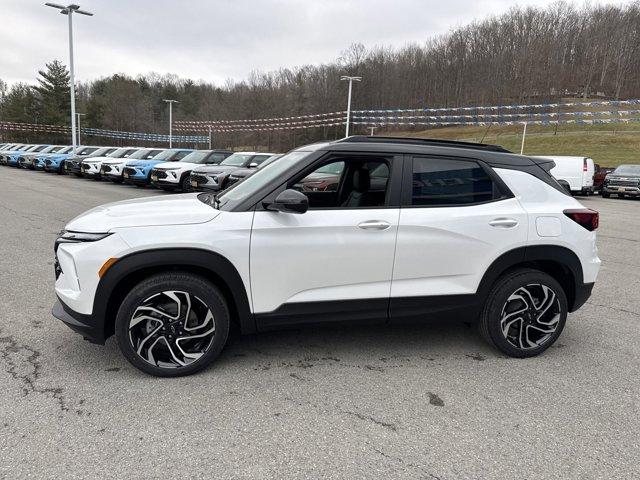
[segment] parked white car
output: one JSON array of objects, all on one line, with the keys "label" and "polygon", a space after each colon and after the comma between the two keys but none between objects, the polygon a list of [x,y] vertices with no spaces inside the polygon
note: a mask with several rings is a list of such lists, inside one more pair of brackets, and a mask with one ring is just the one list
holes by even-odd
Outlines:
[{"label": "parked white car", "polygon": [[114,159],[126,159],[140,149],[137,147],[122,147],[103,157],[88,157],[81,162],[80,167],[82,176],[86,178],[92,178],[96,180],[101,180],[101,170],[102,162]]},{"label": "parked white car", "polygon": [[123,171],[126,164],[132,160],[150,160],[165,150],[161,149],[141,149],[126,157],[106,159],[101,162],[100,169],[100,176],[104,179],[108,179],[115,183],[123,183]]},{"label": "parked white car", "polygon": [[[527,358],[542,353],[558,339],[569,315],[589,299],[600,265],[596,245],[597,212],[586,208],[569,195],[547,171],[553,162],[511,154],[500,147],[447,141],[369,137],[351,137],[338,141],[309,145],[296,149],[218,195],[207,193],[151,197],[114,203],[92,209],[71,221],[55,243],[56,303],[52,314],[94,343],[102,343],[113,333],[124,356],[136,367],[155,376],[189,375],[207,366],[223,351],[232,323],[243,333],[253,333],[285,326],[345,321],[380,321],[393,323],[408,319],[422,321],[439,317],[476,321],[483,336],[506,355]],[[322,182],[332,188],[308,188],[310,177],[316,184],[319,170]]]},{"label": "parked white car", "polygon": [[592,194],[594,191],[594,184],[593,179],[595,172],[594,162],[590,157],[574,156],[546,156],[538,158],[546,158],[554,161],[556,166],[551,169],[551,174],[566,188],[573,194]]}]

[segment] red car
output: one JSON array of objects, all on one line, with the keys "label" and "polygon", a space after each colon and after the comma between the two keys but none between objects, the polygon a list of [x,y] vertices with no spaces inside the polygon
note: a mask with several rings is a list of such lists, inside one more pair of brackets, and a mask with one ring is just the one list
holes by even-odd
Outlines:
[{"label": "red car", "polygon": [[608,167],[600,167],[597,163],[595,166],[595,173],[593,179],[593,183],[594,191],[597,191],[601,192],[604,181],[607,175],[612,172],[616,168]]}]

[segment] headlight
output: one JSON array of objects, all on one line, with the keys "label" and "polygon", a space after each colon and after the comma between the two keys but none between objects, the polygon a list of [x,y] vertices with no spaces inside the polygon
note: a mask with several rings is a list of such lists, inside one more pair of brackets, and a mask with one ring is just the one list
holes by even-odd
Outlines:
[{"label": "headlight", "polygon": [[60,235],[55,242],[55,250],[57,251],[59,244],[64,243],[72,243],[91,242],[98,241],[105,238],[112,233],[90,233],[67,231],[62,231]]}]

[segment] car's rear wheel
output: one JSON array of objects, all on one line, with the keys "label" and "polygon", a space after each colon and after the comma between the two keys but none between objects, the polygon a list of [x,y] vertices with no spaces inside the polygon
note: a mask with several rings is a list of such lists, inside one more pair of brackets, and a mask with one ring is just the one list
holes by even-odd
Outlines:
[{"label": "car's rear wheel", "polygon": [[188,273],[172,273],[153,275],[140,283],[126,296],[119,309],[116,320],[116,337],[120,349],[129,362],[139,369],[149,374],[164,377],[172,377],[193,374],[208,366],[221,352],[227,341],[230,322],[229,312],[224,297],[214,285],[202,277]]},{"label": "car's rear wheel", "polygon": [[610,198],[610,194],[606,192],[602,191],[601,194],[603,198]]},{"label": "car's rear wheel", "polygon": [[530,357],[540,354],[552,345],[560,335],[565,325],[568,312],[568,305],[565,292],[560,284],[551,276],[541,271],[530,269],[519,269],[505,275],[498,280],[489,294],[480,318],[480,332],[487,340],[504,353],[513,357]]}]

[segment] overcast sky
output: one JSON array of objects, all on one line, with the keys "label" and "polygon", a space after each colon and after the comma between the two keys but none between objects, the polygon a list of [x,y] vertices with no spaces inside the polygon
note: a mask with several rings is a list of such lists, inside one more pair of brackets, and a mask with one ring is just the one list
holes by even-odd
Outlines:
[{"label": "overcast sky", "polygon": [[[94,17],[74,16],[75,65],[77,80],[84,81],[116,73],[135,75],[149,72],[174,73],[182,77],[221,84],[227,79],[244,79],[253,70],[266,71],[334,60],[350,44],[360,42],[369,47],[380,45],[401,46],[409,42],[422,43],[430,37],[488,15],[501,13],[516,5],[546,5],[552,2],[541,0],[260,0],[76,0],[83,9],[93,12]],[[34,82],[38,69],[56,57],[68,65],[67,17],[44,5],[44,0],[0,0],[0,78],[10,83],[18,81]],[[625,3],[625,0],[603,1],[594,3]]]}]

